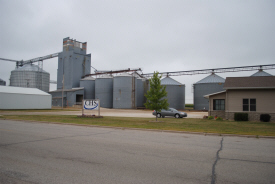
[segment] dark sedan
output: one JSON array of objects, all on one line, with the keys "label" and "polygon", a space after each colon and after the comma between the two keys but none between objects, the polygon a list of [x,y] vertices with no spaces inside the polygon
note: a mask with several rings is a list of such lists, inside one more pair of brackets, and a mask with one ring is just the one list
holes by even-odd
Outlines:
[{"label": "dark sedan", "polygon": [[[180,118],[187,117],[187,113],[183,112],[181,112],[173,108],[168,108],[167,110],[163,109],[162,108],[161,112],[157,112],[157,117],[160,118],[160,117],[164,118],[166,116],[172,116],[176,118]],[[154,109],[153,113],[154,117],[156,115],[156,111]]]}]

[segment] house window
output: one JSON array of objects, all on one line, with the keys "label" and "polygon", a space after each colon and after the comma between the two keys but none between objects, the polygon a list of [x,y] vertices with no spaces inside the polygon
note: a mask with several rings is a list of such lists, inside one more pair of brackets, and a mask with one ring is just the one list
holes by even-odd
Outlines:
[{"label": "house window", "polygon": [[243,111],[249,111],[249,99],[243,99]]},{"label": "house window", "polygon": [[256,99],[250,99],[250,111],[256,111]]},{"label": "house window", "polygon": [[256,99],[243,99],[243,111],[256,111]]},{"label": "house window", "polygon": [[225,100],[223,99],[214,99],[213,102],[213,110],[225,110]]}]

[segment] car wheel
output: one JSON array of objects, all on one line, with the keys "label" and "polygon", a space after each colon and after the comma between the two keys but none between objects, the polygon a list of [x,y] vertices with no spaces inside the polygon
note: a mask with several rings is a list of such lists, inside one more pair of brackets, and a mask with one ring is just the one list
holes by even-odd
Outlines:
[{"label": "car wheel", "polygon": [[161,114],[159,112],[157,115],[158,118],[161,118]]},{"label": "car wheel", "polygon": [[179,114],[175,114],[175,118],[179,118],[180,117]]}]

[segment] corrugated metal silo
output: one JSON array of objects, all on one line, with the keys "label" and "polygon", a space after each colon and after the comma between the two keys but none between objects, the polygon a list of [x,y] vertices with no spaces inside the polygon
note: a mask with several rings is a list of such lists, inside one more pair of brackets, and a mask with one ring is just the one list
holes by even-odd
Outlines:
[{"label": "corrugated metal silo", "polygon": [[197,110],[208,110],[209,108],[209,104],[208,99],[204,98],[205,95],[210,94],[217,92],[223,91],[223,87],[225,80],[225,79],[213,73],[213,74],[210,75],[201,80],[194,84],[193,83],[194,100],[194,109]]},{"label": "corrugated metal silo", "polygon": [[0,78],[0,85],[5,86],[6,86],[6,82]]},{"label": "corrugated metal silo", "polygon": [[91,77],[87,77],[85,78],[80,80],[80,87],[84,87],[84,99],[95,99],[95,78]]},{"label": "corrugated metal silo", "polygon": [[145,104],[144,99],[144,87],[143,80],[142,78],[138,78],[136,79],[137,83],[137,87],[136,92],[137,92],[137,96],[136,100],[137,99],[136,103],[137,107],[144,107],[144,102]]},{"label": "corrugated metal silo", "polygon": [[104,75],[100,77],[95,79],[95,97],[96,99],[100,99],[100,106],[106,108],[113,108],[113,77],[108,75]]},{"label": "corrugated metal silo", "polygon": [[168,102],[170,107],[180,110],[185,109],[185,85],[180,83],[179,82],[175,80],[170,77],[166,77],[161,80],[161,84],[162,86],[166,86],[167,96]]},{"label": "corrugated metal silo", "polygon": [[143,85],[143,106],[141,107],[145,107],[144,103],[145,104],[147,100],[147,98],[145,97],[145,93],[146,95],[148,90],[149,90],[150,86],[149,79],[145,78],[142,79]]},{"label": "corrugated metal silo", "polygon": [[23,66],[12,71],[11,72],[10,82],[10,86],[22,87],[37,88],[43,91],[48,92],[49,92],[50,73],[49,75],[49,73],[43,70],[36,65],[31,64],[27,64]]},{"label": "corrugated metal silo", "polygon": [[138,98],[137,92],[137,88],[138,84],[137,79],[136,77],[126,73],[124,73],[120,75],[114,77],[114,81],[113,100],[113,108],[120,109],[132,109],[137,107],[137,96]]},{"label": "corrugated metal silo", "polygon": [[259,71],[255,73],[252,75],[251,74],[252,77],[259,76],[272,76],[272,75],[262,70],[259,70]]}]

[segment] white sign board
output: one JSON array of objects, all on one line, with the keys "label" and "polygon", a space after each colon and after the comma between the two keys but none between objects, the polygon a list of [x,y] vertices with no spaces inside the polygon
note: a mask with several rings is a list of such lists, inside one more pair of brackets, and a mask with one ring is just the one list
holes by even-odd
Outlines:
[{"label": "white sign board", "polygon": [[82,107],[83,105],[82,110],[82,115],[84,115],[84,110],[98,110],[98,116],[100,116],[100,100],[98,99],[88,99],[90,100],[85,99],[87,100],[83,100],[82,105],[83,103]]},{"label": "white sign board", "polygon": [[88,110],[98,110],[99,108],[99,100],[83,100],[83,109]]}]

